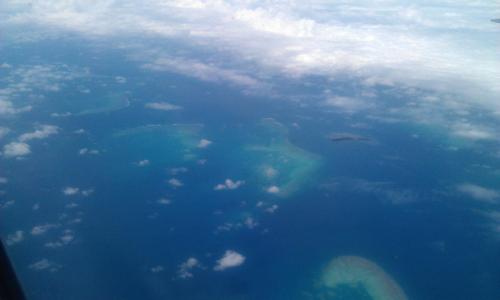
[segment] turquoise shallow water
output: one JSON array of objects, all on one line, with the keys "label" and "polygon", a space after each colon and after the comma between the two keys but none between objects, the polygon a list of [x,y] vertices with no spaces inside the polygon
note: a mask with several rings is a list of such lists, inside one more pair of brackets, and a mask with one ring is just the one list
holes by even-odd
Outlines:
[{"label": "turquoise shallow water", "polygon": [[[377,292],[391,278],[390,290],[406,294],[408,299],[495,299],[499,298],[498,239],[491,230],[491,215],[498,210],[498,204],[472,200],[457,191],[456,186],[465,182],[494,187],[498,178],[499,161],[490,155],[497,143],[468,145],[461,140],[449,139],[443,131],[426,125],[401,122],[396,125],[367,116],[327,111],[312,106],[284,103],[265,95],[241,93],[237,88],[205,83],[170,73],[151,76],[120,60],[115,52],[103,70],[117,69],[130,80],[124,85],[113,83],[112,92],[93,87],[96,82],[113,82],[115,76],[100,73],[85,83],[96,98],[76,109],[68,99],[77,84],[71,82],[62,88],[62,93],[47,93],[44,99],[32,99],[33,104],[43,108],[12,119],[1,119],[14,131],[1,142],[9,141],[41,124],[53,124],[60,128],[58,134],[30,142],[32,153],[21,160],[2,158],[0,175],[9,179],[3,187],[0,232],[3,239],[19,230],[24,231],[24,240],[7,247],[29,299],[371,299],[390,299]],[[372,277],[358,280],[361,284],[324,286],[325,270],[333,259],[347,255],[359,256]],[[243,264],[219,272],[214,267],[228,249],[246,257]],[[344,132],[365,136],[370,140],[334,143],[328,139],[330,134]],[[170,101],[183,109],[169,111],[153,110],[144,106],[150,101]],[[97,101],[111,94],[127,95],[127,105]],[[355,264],[342,264],[344,274],[363,274],[366,270]],[[31,234],[34,226],[50,224],[44,234]],[[65,112],[75,108],[71,116],[51,116],[51,112]],[[84,64],[71,58],[62,48],[60,55],[77,65]],[[64,195],[66,187],[79,188],[74,195]],[[198,262],[189,268],[183,264],[193,257]],[[207,147],[199,147],[202,139],[212,141]],[[338,84],[348,91],[353,86]],[[389,106],[396,99],[384,99]],[[308,78],[313,87],[317,79]],[[88,99],[85,94],[74,101]]]}]

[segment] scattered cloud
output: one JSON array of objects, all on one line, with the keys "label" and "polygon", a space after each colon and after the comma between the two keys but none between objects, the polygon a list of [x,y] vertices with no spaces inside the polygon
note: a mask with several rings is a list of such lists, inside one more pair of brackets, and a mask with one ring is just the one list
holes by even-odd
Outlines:
[{"label": "scattered cloud", "polygon": [[0,115],[15,114],[21,113],[24,112],[31,111],[32,107],[33,106],[26,106],[19,108],[15,108],[12,102],[7,100],[1,99],[0,100]]},{"label": "scattered cloud", "polygon": [[78,151],[78,154],[83,156],[84,155],[98,155],[100,153],[99,150],[86,148],[83,148]]},{"label": "scattered cloud", "polygon": [[45,243],[45,247],[54,249],[55,248],[59,248],[67,245],[71,243],[75,238],[74,232],[71,230],[67,229],[65,230],[64,230],[61,236],[56,241],[50,242]]},{"label": "scattered cloud", "polygon": [[0,125],[0,139],[1,139],[10,133],[10,129],[6,127],[1,127]]},{"label": "scattered cloud", "polygon": [[6,242],[7,246],[11,246],[18,243],[22,242],[24,239],[24,233],[22,230],[18,230],[13,233],[8,235],[7,234]]},{"label": "scattered cloud", "polygon": [[30,146],[28,144],[21,142],[12,142],[10,143],[5,145],[3,149],[3,155],[8,158],[24,156],[30,154],[31,152]]},{"label": "scattered cloud", "polygon": [[150,269],[152,273],[158,273],[164,271],[164,267],[160,265],[156,265],[158,266],[151,267],[151,269]]},{"label": "scattered cloud", "polygon": [[276,211],[279,207],[278,205],[274,204],[269,207],[265,208],[265,212],[269,213],[273,214],[272,213],[276,212]]},{"label": "scattered cloud", "polygon": [[215,267],[214,265],[214,270],[217,271],[221,271],[225,270],[229,268],[232,268],[240,266],[244,263],[246,259],[244,256],[237,252],[232,250],[226,250],[226,251],[222,257],[218,260],[217,261]]},{"label": "scattered cloud", "polygon": [[179,179],[175,178],[172,178],[168,180],[169,185],[175,188],[180,187],[184,186],[183,185],[183,184]]},{"label": "scattered cloud", "polygon": [[123,84],[127,82],[127,79],[125,77],[121,76],[116,76],[115,79],[116,82],[120,84]]},{"label": "scattered cloud", "polygon": [[269,187],[265,190],[269,193],[272,194],[278,194],[280,192],[280,188],[277,186],[274,185]]},{"label": "scattered cloud", "polygon": [[63,113],[53,112],[55,113],[51,113],[50,116],[55,118],[62,117],[68,117],[72,115],[72,113],[70,112],[61,112]]},{"label": "scattered cloud", "polygon": [[226,179],[223,184],[217,184],[214,188],[214,190],[218,191],[221,190],[233,190],[237,189],[242,185],[244,184],[244,181],[240,180],[234,181],[230,179]]},{"label": "scattered cloud", "polygon": [[64,195],[69,196],[71,196],[79,194],[80,190],[79,188],[75,187],[65,187],[62,191]]},{"label": "scattered cloud", "polygon": [[182,109],[182,107],[177,105],[172,104],[167,102],[150,102],[145,104],[145,107],[150,109],[166,111],[169,111]]},{"label": "scattered cloud", "polygon": [[4,177],[0,177],[0,184],[4,184],[8,183],[8,178]]},{"label": "scattered cloud", "polygon": [[246,217],[243,223],[249,229],[253,229],[259,225],[259,224],[254,218],[250,217]]},{"label": "scattered cloud", "polygon": [[56,228],[60,225],[54,224],[44,224],[42,225],[38,225],[33,227],[31,231],[31,234],[34,235],[41,235],[45,233],[49,230],[55,228]]},{"label": "scattered cloud", "polygon": [[212,141],[211,141],[207,139],[201,139],[198,144],[197,147],[200,148],[205,148],[212,144]]},{"label": "scattered cloud", "polygon": [[374,104],[370,102],[362,100],[358,98],[347,97],[339,96],[331,96],[324,101],[324,105],[327,106],[337,108],[343,111],[352,113],[361,111],[373,108]]},{"label": "scattered cloud", "polygon": [[150,161],[146,159],[142,160],[141,160],[135,163],[136,165],[140,167],[144,167],[150,165]]},{"label": "scattered cloud", "polygon": [[184,279],[192,278],[193,276],[193,272],[192,274],[193,269],[201,267],[200,263],[196,258],[192,257],[190,257],[184,262],[180,265],[177,273],[179,278]]},{"label": "scattered cloud", "polygon": [[51,135],[57,134],[59,130],[57,126],[49,125],[39,125],[41,126],[37,126],[36,130],[33,132],[23,134],[17,139],[21,142],[26,142],[35,139],[44,139],[50,136]]},{"label": "scattered cloud", "polygon": [[169,199],[165,198],[161,198],[157,200],[157,203],[163,205],[169,205],[173,202]]},{"label": "scattered cloud", "polygon": [[84,129],[78,129],[74,131],[73,132],[73,133],[78,134],[82,134],[86,133],[86,130]]},{"label": "scattered cloud", "polygon": [[52,262],[45,258],[42,259],[30,265],[29,266],[30,269],[37,271],[42,271],[47,270],[51,272],[55,272],[59,270],[61,267],[61,266]]},{"label": "scattered cloud", "polygon": [[481,201],[488,203],[496,203],[500,196],[500,192],[477,185],[470,183],[464,183],[457,186],[457,190],[462,193],[466,194],[466,195],[475,199]]},{"label": "scattered cloud", "polygon": [[471,124],[472,123],[463,122],[465,123],[460,123],[453,126],[452,131],[454,135],[464,138],[472,140],[491,140],[497,138],[493,131],[487,128]]}]

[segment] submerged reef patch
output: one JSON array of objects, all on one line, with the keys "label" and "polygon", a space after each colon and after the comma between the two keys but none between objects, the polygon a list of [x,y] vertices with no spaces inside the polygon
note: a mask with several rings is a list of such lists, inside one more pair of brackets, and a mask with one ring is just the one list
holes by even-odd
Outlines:
[{"label": "submerged reef patch", "polygon": [[338,294],[343,288],[348,287],[354,289],[362,289],[372,300],[408,300],[407,296],[403,290],[394,279],[375,263],[367,259],[356,256],[339,256],[330,262],[324,271],[321,280],[321,287],[327,289],[329,297],[326,299],[334,299],[341,298]]}]

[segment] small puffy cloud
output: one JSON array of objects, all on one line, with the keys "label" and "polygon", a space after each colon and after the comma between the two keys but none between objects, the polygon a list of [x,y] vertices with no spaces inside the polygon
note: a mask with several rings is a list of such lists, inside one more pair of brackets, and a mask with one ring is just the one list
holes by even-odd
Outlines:
[{"label": "small puffy cloud", "polygon": [[31,234],[34,235],[41,235],[45,233],[49,230],[58,227],[58,225],[54,224],[45,224],[41,225],[38,225],[33,227],[31,231]]},{"label": "small puffy cloud", "polygon": [[495,139],[495,134],[490,129],[482,127],[468,123],[460,123],[455,125],[452,129],[453,134],[459,137],[472,140],[488,140]]},{"label": "small puffy cloud", "polygon": [[244,222],[243,222],[245,226],[249,229],[252,229],[258,226],[259,225],[257,221],[255,221],[252,217],[249,217],[245,218]]},{"label": "small puffy cloud", "polygon": [[6,201],[2,203],[0,203],[0,209],[4,209],[9,207],[15,204],[15,201],[13,200],[8,200],[10,201]]},{"label": "small puffy cloud", "polygon": [[267,192],[272,194],[276,194],[280,192],[280,188],[277,186],[274,185],[269,187],[266,190]]},{"label": "small puffy cloud", "polygon": [[94,191],[94,189],[85,189],[81,190],[80,188],[76,187],[72,187],[68,186],[63,189],[62,192],[64,195],[69,196],[81,195],[86,197],[91,195]]},{"label": "small puffy cloud", "polygon": [[58,271],[60,268],[60,266],[52,262],[45,258],[44,258],[30,265],[29,266],[30,269],[37,271],[50,270],[48,271],[54,272]]},{"label": "small puffy cloud", "polygon": [[0,184],[6,184],[8,181],[9,180],[5,177],[0,177]]},{"label": "small puffy cloud", "polygon": [[55,248],[59,248],[64,246],[67,245],[73,241],[75,237],[73,231],[68,229],[66,230],[65,230],[59,238],[59,239],[53,242],[49,242],[45,243],[45,247],[54,249]]},{"label": "small puffy cloud", "polygon": [[43,139],[58,133],[59,129],[57,126],[51,125],[39,125],[34,132],[27,133],[23,134],[18,138],[20,142],[26,142],[30,140],[37,139]]},{"label": "small puffy cloud", "polygon": [[150,102],[145,104],[145,107],[151,109],[166,111],[169,111],[182,109],[182,107],[177,105],[172,104],[167,102]]},{"label": "small puffy cloud", "polygon": [[160,265],[156,265],[158,266],[155,266],[150,269],[152,273],[158,273],[164,271],[164,267]]},{"label": "small puffy cloud", "polygon": [[127,81],[127,79],[125,77],[121,76],[116,76],[115,79],[116,82],[122,84],[126,83]]},{"label": "small puffy cloud", "polygon": [[268,178],[274,178],[278,173],[278,172],[275,168],[268,166],[269,167],[264,167],[263,174]]},{"label": "small puffy cloud", "polygon": [[226,179],[223,184],[217,184],[214,188],[214,190],[233,190],[238,188],[245,183],[241,180],[234,181],[230,179]]},{"label": "small puffy cloud", "polygon": [[13,102],[1,99],[0,100],[0,115],[15,114],[29,111],[33,108],[31,106],[27,106],[19,108],[15,108],[12,103]]},{"label": "small puffy cloud", "polygon": [[197,147],[200,148],[205,148],[212,144],[212,141],[211,141],[207,139],[201,139],[198,144]]},{"label": "small puffy cloud", "polygon": [[241,265],[245,262],[246,258],[242,255],[232,250],[227,250],[222,257],[219,260],[218,259],[214,268],[215,271],[222,271],[231,268],[237,267]]},{"label": "small puffy cloud", "polygon": [[150,161],[146,159],[142,160],[141,160],[135,163],[137,166],[142,167],[150,165]]},{"label": "small puffy cloud", "polygon": [[271,213],[271,214],[275,212],[279,207],[279,206],[275,204],[265,209],[265,212],[270,213]]},{"label": "small puffy cloud", "polygon": [[11,234],[7,235],[6,244],[9,246],[11,246],[20,242],[24,240],[24,232],[21,230],[17,230],[17,231]]},{"label": "small puffy cloud", "polygon": [[367,102],[357,98],[345,97],[339,96],[335,96],[327,99],[324,103],[327,106],[337,108],[344,111],[351,112],[356,112],[368,109],[373,107],[373,104]]},{"label": "small puffy cloud", "polygon": [[194,268],[201,267],[200,263],[199,262],[196,258],[192,257],[190,257],[184,262],[179,266],[178,274],[179,278],[185,279],[192,278],[193,276],[192,271]]},{"label": "small puffy cloud", "polygon": [[60,113],[54,112],[53,114],[52,112],[50,116],[53,117],[68,117],[72,115],[72,113],[70,112],[66,112]]},{"label": "small puffy cloud", "polygon": [[99,150],[84,148],[83,148],[78,151],[79,156],[80,155],[97,155],[99,154]]},{"label": "small puffy cloud", "polygon": [[91,195],[94,191],[94,189],[84,189],[86,190],[82,190],[81,193],[82,195],[86,197]]},{"label": "small puffy cloud", "polygon": [[62,191],[64,195],[68,196],[77,195],[80,191],[80,189],[76,187],[65,187]]},{"label": "small puffy cloud", "polygon": [[189,170],[185,167],[177,167],[175,168],[170,168],[168,171],[169,174],[173,176],[183,173],[185,173]]},{"label": "small puffy cloud", "polygon": [[30,146],[28,144],[20,142],[12,142],[4,146],[3,150],[3,154],[4,156],[9,158],[14,157],[24,156],[30,154],[31,152]]},{"label": "small puffy cloud", "polygon": [[157,200],[157,203],[163,205],[167,205],[171,204],[172,201],[169,199],[165,198],[161,198]]},{"label": "small puffy cloud", "polygon": [[6,127],[0,127],[0,139],[7,135],[8,133],[9,135],[10,129]]},{"label": "small puffy cloud", "polygon": [[86,133],[86,130],[84,129],[78,129],[72,132],[75,134],[82,134]]},{"label": "small puffy cloud", "polygon": [[491,189],[486,188],[481,186],[469,183],[465,183],[458,186],[457,189],[461,192],[477,200],[490,203],[495,203],[498,198],[500,197],[500,193],[498,191]]},{"label": "small puffy cloud", "polygon": [[168,180],[168,182],[171,186],[176,188],[178,187],[182,187],[183,185],[183,184],[179,179],[175,178],[172,178]]}]

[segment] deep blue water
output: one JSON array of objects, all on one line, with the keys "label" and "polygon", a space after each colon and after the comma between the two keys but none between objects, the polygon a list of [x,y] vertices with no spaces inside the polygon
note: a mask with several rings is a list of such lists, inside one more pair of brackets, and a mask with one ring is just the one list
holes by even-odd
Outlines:
[{"label": "deep blue water", "polygon": [[[483,217],[474,211],[484,205],[465,198],[453,190],[456,184],[473,180],[480,184],[491,184],[495,181],[465,167],[474,164],[487,164],[498,169],[498,161],[472,148],[450,151],[444,134],[422,126],[404,122],[396,124],[384,123],[359,115],[331,112],[257,94],[244,95],[238,88],[203,82],[170,73],[145,73],[116,53],[98,53],[95,62],[84,60],[89,55],[71,56],[72,45],[63,45],[57,52],[42,43],[36,53],[47,63],[63,60],[92,69],[90,78],[69,82],[59,93],[47,93],[40,108],[4,122],[18,134],[32,130],[35,124],[52,124],[62,128],[57,136],[32,142],[32,154],[24,160],[2,159],[1,175],[10,178],[2,198],[16,200],[14,205],[1,211],[1,235],[5,236],[21,228],[27,236],[24,241],[7,248],[29,299],[317,299],[319,277],[328,261],[339,255],[358,255],[374,261],[396,280],[411,299],[500,299],[499,242],[490,236]],[[266,144],[275,138],[286,138],[291,144],[321,158],[319,165],[292,195],[284,198],[266,193],[250,167],[259,159],[242,150],[246,144]],[[88,97],[106,99],[111,92],[130,100],[130,105],[105,112],[56,118],[49,114],[88,105]],[[196,158],[185,159],[183,146],[171,124],[203,124],[187,136],[195,142],[204,137],[215,143],[205,149],[190,147]],[[214,262],[229,248],[246,256],[244,265],[221,272],[213,271]],[[371,138],[369,142],[332,143],[327,136],[333,132],[351,132]],[[310,78],[311,85],[304,87],[297,83],[282,87],[284,91],[314,95],[316,85],[324,85],[318,78]],[[179,265],[190,257],[196,257],[202,265],[192,270],[193,278],[178,278]],[[44,243],[58,239],[64,229],[71,229],[75,237],[71,243],[56,249],[44,248]],[[227,232],[217,232],[217,227],[226,223],[241,223],[247,215],[259,222],[255,228],[240,227]],[[144,103],[152,101],[172,101],[184,109],[165,112],[145,108]],[[164,130],[115,137],[119,132],[152,124],[166,126]],[[213,187],[227,178],[246,180],[237,190],[214,191]],[[45,257],[57,265],[57,272],[30,270],[29,265]],[[277,133],[261,125],[264,118],[273,118],[287,130],[283,136],[272,136]],[[64,196],[61,191],[67,185],[95,191],[89,196]],[[33,226],[47,223],[61,224],[41,236],[31,236],[29,232]],[[280,206],[273,214],[256,206],[259,201]],[[3,48],[11,65],[20,64],[23,58]],[[346,80],[337,83],[348,94],[357,87]],[[78,156],[81,148],[98,149],[99,155]],[[173,177],[183,181],[184,187],[173,188],[166,182]],[[126,76],[128,83],[120,85],[114,82],[114,75]],[[74,92],[81,85],[93,90],[89,95]],[[151,165],[140,168],[133,163],[150,158]],[[165,207],[155,202],[164,196],[173,202]],[[171,175],[169,169],[184,167],[188,172]],[[159,264],[165,269],[155,274],[150,269]],[[72,132],[83,127],[87,133],[78,136]],[[38,211],[31,210],[35,202],[41,204]],[[65,207],[72,202],[79,204],[75,209]],[[81,223],[70,224],[76,218],[81,218]],[[388,98],[384,106],[396,100]]]}]

